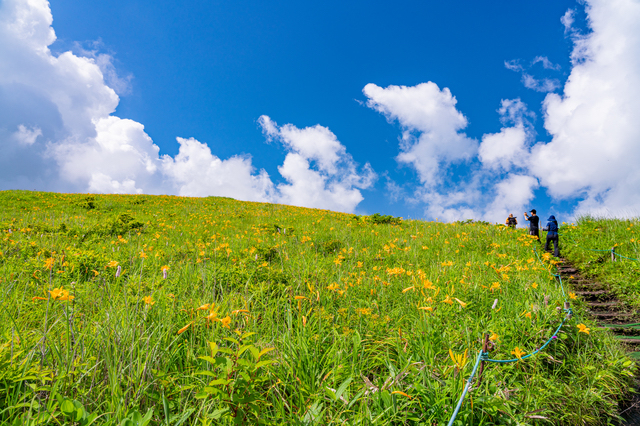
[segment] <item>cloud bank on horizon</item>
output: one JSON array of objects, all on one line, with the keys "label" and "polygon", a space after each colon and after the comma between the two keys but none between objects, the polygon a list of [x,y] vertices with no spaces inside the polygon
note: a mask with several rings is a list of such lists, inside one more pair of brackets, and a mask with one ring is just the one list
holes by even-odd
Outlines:
[{"label": "cloud bank on horizon", "polygon": [[[400,184],[387,179],[387,191],[423,208],[426,217],[449,221],[470,218],[501,222],[509,212],[520,212],[532,201],[536,188],[544,188],[554,199],[581,199],[575,212],[623,216],[638,215],[640,205],[640,81],[640,2],[633,0],[587,0],[586,8],[590,32],[584,35],[574,28],[571,9],[561,19],[568,37],[573,39],[572,68],[561,95],[555,92],[561,85],[557,80],[533,78],[529,67],[558,68],[545,57],[536,57],[526,66],[518,61],[505,61],[505,67],[522,74],[522,84],[533,90],[547,93],[543,103],[544,126],[551,136],[551,142],[538,142],[531,122],[535,116],[520,99],[504,99],[498,109],[503,127],[496,133],[483,135],[478,141],[465,133],[468,121],[451,91],[431,81],[413,86],[380,87],[370,82],[363,89],[366,105],[400,127],[397,164],[415,172],[416,181]],[[46,0],[5,0],[0,7],[0,139],[3,154],[0,158],[0,189],[16,188],[79,192],[175,194],[189,196],[224,195],[244,200],[270,202],[353,212],[379,176],[368,163],[359,166],[335,134],[321,124],[301,129],[292,124],[278,125],[267,115],[256,118],[267,143],[277,143],[287,153],[278,169],[282,181],[277,184],[265,170],[256,170],[250,155],[242,154],[220,160],[206,144],[195,139],[178,137],[179,151],[175,156],[163,155],[140,123],[114,115],[122,87],[108,56],[66,52],[56,56],[49,48],[56,39],[50,7]]]}]

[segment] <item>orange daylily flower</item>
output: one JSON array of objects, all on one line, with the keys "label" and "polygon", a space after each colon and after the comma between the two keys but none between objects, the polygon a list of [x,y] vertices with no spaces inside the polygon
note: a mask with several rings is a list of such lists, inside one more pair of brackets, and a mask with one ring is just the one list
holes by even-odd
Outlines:
[{"label": "orange daylily flower", "polygon": [[220,320],[222,324],[222,326],[227,328],[230,329],[230,327],[229,325],[231,321],[231,318],[228,316],[226,316],[226,317]]},{"label": "orange daylily flower", "polygon": [[49,257],[45,262],[44,266],[45,268],[50,270],[52,269],[55,262],[54,258],[53,257]]},{"label": "orange daylily flower", "polygon": [[590,334],[590,328],[586,327],[586,325],[582,324],[578,324],[577,326],[579,330],[577,331],[583,333]]},{"label": "orange daylily flower", "polygon": [[514,355],[520,360],[522,360],[522,356],[526,354],[527,353],[523,351],[522,352],[520,348],[516,346],[514,350],[510,353]]},{"label": "orange daylily flower", "polygon": [[193,322],[191,322],[189,323],[185,326],[178,330],[177,334],[180,334],[184,332],[192,325],[193,325]]},{"label": "orange daylily flower", "polygon": [[456,300],[463,308],[467,306],[469,304],[465,302],[464,302],[457,298],[454,298],[454,300]]}]

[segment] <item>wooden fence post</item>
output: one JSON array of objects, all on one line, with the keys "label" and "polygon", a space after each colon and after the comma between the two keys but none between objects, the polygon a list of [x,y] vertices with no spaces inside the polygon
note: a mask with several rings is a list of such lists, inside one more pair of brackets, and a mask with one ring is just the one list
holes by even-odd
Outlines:
[{"label": "wooden fence post", "polygon": [[611,259],[614,263],[616,261],[615,252],[615,247],[616,246],[612,247],[611,252]]},{"label": "wooden fence post", "polygon": [[[485,332],[483,344],[482,351],[483,354],[487,352],[487,350],[489,339],[489,334]],[[478,381],[476,386],[480,386],[482,379],[482,375],[484,367],[485,362],[486,361],[482,360],[480,365]]]}]

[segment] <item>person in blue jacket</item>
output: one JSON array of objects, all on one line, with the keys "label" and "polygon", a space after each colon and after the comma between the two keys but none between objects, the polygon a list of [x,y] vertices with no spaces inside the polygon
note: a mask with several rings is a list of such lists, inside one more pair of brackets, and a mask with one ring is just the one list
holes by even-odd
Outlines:
[{"label": "person in blue jacket", "polygon": [[548,218],[548,222],[546,226],[543,230],[547,232],[545,250],[549,250],[550,241],[554,243],[554,256],[559,258],[559,243],[558,224],[555,218],[556,217],[552,215]]}]

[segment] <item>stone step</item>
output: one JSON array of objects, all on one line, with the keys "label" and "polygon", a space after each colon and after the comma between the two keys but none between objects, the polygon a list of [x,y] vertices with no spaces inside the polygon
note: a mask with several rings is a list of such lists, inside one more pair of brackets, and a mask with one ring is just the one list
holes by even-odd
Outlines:
[{"label": "stone step", "polygon": [[616,300],[611,300],[613,301],[601,302],[588,302],[587,305],[591,307],[603,307],[616,306],[620,305],[620,301]]},{"label": "stone step", "polygon": [[620,312],[601,312],[589,311],[589,313],[599,319],[602,318],[626,318],[631,317],[634,315],[632,313]]},{"label": "stone step", "polygon": [[617,341],[630,344],[640,344],[640,337],[638,338],[633,338],[626,337],[622,338],[616,338]]},{"label": "stone step", "polygon": [[573,292],[577,295],[582,296],[589,296],[600,295],[608,293],[610,293],[606,290],[599,290],[595,291],[577,291]]}]

